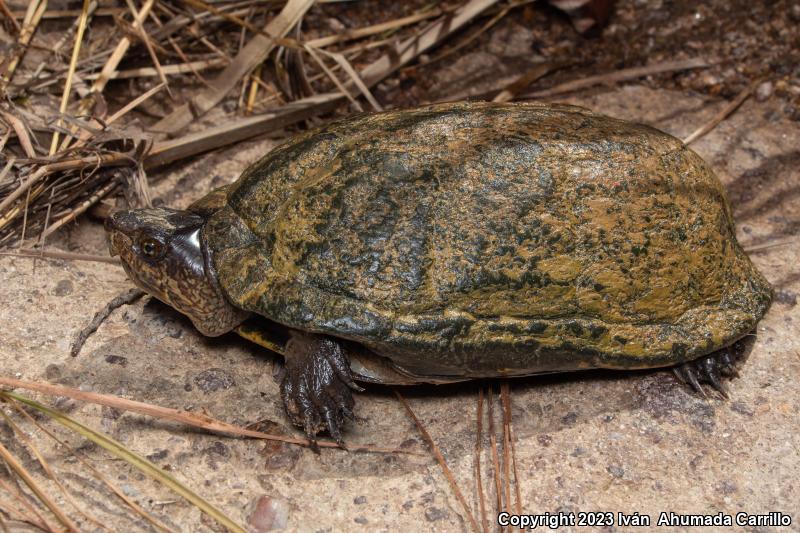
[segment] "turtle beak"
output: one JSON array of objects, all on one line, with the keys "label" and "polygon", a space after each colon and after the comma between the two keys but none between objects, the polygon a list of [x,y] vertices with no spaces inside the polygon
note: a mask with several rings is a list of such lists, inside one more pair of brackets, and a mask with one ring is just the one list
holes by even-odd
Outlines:
[{"label": "turtle beak", "polygon": [[118,255],[118,251],[114,244],[114,235],[116,231],[116,225],[114,219],[115,212],[105,218],[104,224],[104,228],[106,232],[106,238],[109,250],[110,257],[114,257]]},{"label": "turtle beak", "polygon": [[104,224],[106,232],[111,233],[118,231],[127,234],[131,233],[135,228],[139,226],[139,219],[137,218],[132,210],[122,210],[111,213],[106,219]]},{"label": "turtle beak", "polygon": [[119,247],[123,245],[121,236],[129,234],[132,227],[129,211],[117,211],[108,216],[104,222],[104,226],[107,236],[107,240],[111,257],[121,254]]},{"label": "turtle beak", "polygon": [[104,222],[104,228],[107,233],[111,233],[116,227],[116,223],[114,219],[115,219],[116,211],[108,216],[107,216]]}]

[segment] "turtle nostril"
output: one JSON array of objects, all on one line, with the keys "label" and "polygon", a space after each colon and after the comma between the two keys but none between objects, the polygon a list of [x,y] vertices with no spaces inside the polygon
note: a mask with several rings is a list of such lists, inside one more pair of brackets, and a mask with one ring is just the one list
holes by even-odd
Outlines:
[{"label": "turtle nostril", "polygon": [[105,231],[110,232],[118,227],[116,223],[115,218],[116,213],[111,213],[110,215],[105,218],[104,225]]}]

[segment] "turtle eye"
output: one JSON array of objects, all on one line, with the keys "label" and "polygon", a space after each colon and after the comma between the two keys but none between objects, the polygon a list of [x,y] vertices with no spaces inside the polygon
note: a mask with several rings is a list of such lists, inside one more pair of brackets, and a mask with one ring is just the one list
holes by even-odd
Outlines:
[{"label": "turtle eye", "polygon": [[158,259],[163,255],[164,247],[160,241],[152,238],[144,238],[139,245],[140,251],[143,256],[149,259]]}]

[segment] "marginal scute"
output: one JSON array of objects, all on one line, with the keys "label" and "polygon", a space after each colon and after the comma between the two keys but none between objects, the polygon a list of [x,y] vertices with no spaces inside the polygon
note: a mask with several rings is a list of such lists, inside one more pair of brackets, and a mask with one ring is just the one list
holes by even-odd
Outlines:
[{"label": "marginal scute", "polygon": [[751,330],[770,304],[771,288],[736,242],[732,216],[721,183],[702,159],[676,139],[653,128],[601,116],[580,108],[539,104],[460,103],[351,117],[295,137],[254,164],[226,191],[227,205],[212,216],[205,233],[222,286],[233,303],[287,326],[357,341],[418,376],[474,376],[509,375],[598,367],[635,368],[663,366],[693,359],[737,340]]}]

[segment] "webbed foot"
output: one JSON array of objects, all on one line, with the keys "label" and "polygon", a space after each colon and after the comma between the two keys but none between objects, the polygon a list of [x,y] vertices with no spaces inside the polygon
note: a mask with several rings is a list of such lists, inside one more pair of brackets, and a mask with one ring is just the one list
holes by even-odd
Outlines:
[{"label": "webbed foot", "polygon": [[725,398],[729,397],[725,384],[725,378],[738,377],[737,363],[744,358],[746,353],[752,345],[752,339],[745,338],[727,347],[697,359],[673,367],[673,371],[680,381],[690,386],[694,391],[702,396],[707,397],[703,384],[708,384]]},{"label": "webbed foot", "polygon": [[326,430],[341,447],[345,448],[341,433],[341,428],[347,420],[356,420],[353,410],[354,402],[351,390],[362,391],[363,389],[354,383],[348,359],[337,340],[318,335],[293,331],[285,349],[285,373],[281,385],[281,394],[288,414],[293,424],[303,428],[309,439],[315,443],[317,433]]}]

